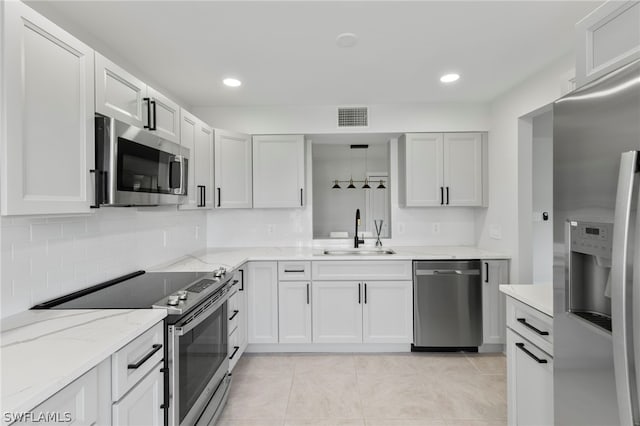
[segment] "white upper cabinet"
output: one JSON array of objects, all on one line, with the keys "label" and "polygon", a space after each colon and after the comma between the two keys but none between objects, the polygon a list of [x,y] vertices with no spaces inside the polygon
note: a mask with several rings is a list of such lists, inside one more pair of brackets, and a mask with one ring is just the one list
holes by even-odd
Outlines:
[{"label": "white upper cabinet", "polygon": [[102,114],[141,128],[148,124],[146,112],[143,107],[147,89],[146,84],[97,52],[95,58],[95,112]]},{"label": "white upper cabinet", "polygon": [[93,50],[21,2],[4,2],[2,50],[2,64],[3,86],[1,127],[4,134],[1,140],[1,211],[3,215],[81,213],[89,212],[93,194],[90,170],[94,168],[94,103]]},{"label": "white upper cabinet", "polygon": [[252,208],[252,148],[250,135],[225,130],[215,129],[215,152],[214,156],[215,162],[215,208]]},{"label": "white upper cabinet", "polygon": [[156,90],[148,86],[142,81],[100,54],[96,52],[95,67],[95,111],[102,114],[119,120],[137,127],[146,129],[163,138],[180,144],[180,106]]},{"label": "white upper cabinet", "polygon": [[586,17],[576,24],[576,86],[580,87],[622,66],[640,58],[640,1],[607,1]]},{"label": "white upper cabinet", "polygon": [[401,167],[399,178],[404,185],[405,191],[401,191],[401,196],[406,206],[432,206],[441,205],[443,185],[443,135],[439,133],[427,133],[423,134],[406,134],[400,140],[399,153],[401,164],[404,168],[404,174]]},{"label": "white upper cabinet", "polygon": [[[147,86],[147,96],[151,110],[151,120],[153,131],[165,139],[180,143],[180,123],[181,117],[180,112],[181,108],[178,104],[165,96],[151,87]],[[147,114],[149,114],[149,110],[145,109]]]},{"label": "white upper cabinet", "polygon": [[400,204],[408,207],[441,206],[482,206],[485,200],[486,184],[486,140],[481,133],[413,133],[403,135],[399,141],[399,170]]},{"label": "white upper cabinet", "polygon": [[304,207],[304,178],[304,135],[268,135],[266,136],[253,136],[253,208],[289,208]]},{"label": "white upper cabinet", "polygon": [[445,189],[445,204],[453,206],[480,206],[483,200],[482,157],[482,137],[480,133],[448,133],[444,135],[443,147],[444,165],[443,169],[444,177],[443,181]]},{"label": "white upper cabinet", "polygon": [[213,207],[213,130],[199,119],[183,109],[180,111],[181,121],[180,127],[181,135],[180,140],[182,147],[188,149],[190,153],[188,168],[188,195],[187,202],[179,206],[180,209],[205,209]]}]

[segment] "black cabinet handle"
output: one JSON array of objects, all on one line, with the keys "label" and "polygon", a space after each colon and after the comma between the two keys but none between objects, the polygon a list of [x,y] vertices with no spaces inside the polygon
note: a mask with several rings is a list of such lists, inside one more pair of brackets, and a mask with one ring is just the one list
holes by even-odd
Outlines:
[{"label": "black cabinet handle", "polygon": [[446,204],[448,205],[450,204],[449,193],[449,188],[447,185],[446,190]]},{"label": "black cabinet handle", "polygon": [[205,195],[203,191],[205,187],[204,185],[198,185],[200,200],[197,205],[197,207],[205,207],[204,201],[205,199]]},{"label": "black cabinet handle", "polygon": [[364,303],[367,304],[367,283],[364,283]]},{"label": "black cabinet handle", "polygon": [[300,205],[303,206],[304,206],[303,201],[303,188],[301,188],[300,191]]},{"label": "black cabinet handle", "polygon": [[361,283],[358,283],[358,304],[361,304]]},{"label": "black cabinet handle", "polygon": [[240,287],[239,291],[244,291],[244,270],[240,269],[239,271],[241,275],[241,289]]},{"label": "black cabinet handle", "polygon": [[151,99],[147,97],[143,98],[143,101],[147,103],[147,125],[146,123],[143,127],[146,129],[153,130],[151,124]]},{"label": "black cabinet handle", "polygon": [[545,364],[549,362],[545,359],[538,358],[537,356],[525,348],[525,344],[523,343],[516,343],[515,345],[533,359],[537,362],[541,364]]},{"label": "black cabinet handle", "polygon": [[217,188],[218,198],[217,207],[221,207],[221,188],[219,187]]},{"label": "black cabinet handle", "polygon": [[532,330],[538,334],[544,336],[548,336],[550,332],[544,331],[543,331],[528,323],[525,318],[517,318],[517,321],[521,323],[528,328]]},{"label": "black cabinet handle", "polygon": [[229,316],[229,320],[233,320],[236,317],[239,312],[239,310],[235,310],[234,309],[233,314],[230,318]]},{"label": "black cabinet handle", "polygon": [[128,369],[137,369],[149,359],[157,352],[162,348],[162,344],[153,344],[152,346],[152,350],[137,362],[133,364],[128,364]]},{"label": "black cabinet handle", "polygon": [[305,271],[304,269],[300,269],[292,270],[285,269],[284,272],[287,273],[304,273]]},{"label": "black cabinet handle", "polygon": [[307,303],[309,306],[310,302],[310,287],[309,283],[306,284],[307,296]]},{"label": "black cabinet handle", "polygon": [[488,283],[489,281],[489,266],[488,262],[485,262],[485,283]]},{"label": "black cabinet handle", "polygon": [[234,280],[231,285],[233,286],[239,283],[239,280]]},{"label": "black cabinet handle", "polygon": [[239,346],[234,346],[234,350],[230,357],[229,356],[229,360],[233,359],[234,357],[238,351],[239,350]]},{"label": "black cabinet handle", "polygon": [[441,195],[440,193],[441,197],[441,205],[444,205],[444,187],[441,186],[440,189]]},{"label": "black cabinet handle", "polygon": [[157,109],[155,100],[151,100],[150,103],[153,107],[153,126],[148,129],[153,131],[157,130],[156,126],[157,122],[156,111]]}]

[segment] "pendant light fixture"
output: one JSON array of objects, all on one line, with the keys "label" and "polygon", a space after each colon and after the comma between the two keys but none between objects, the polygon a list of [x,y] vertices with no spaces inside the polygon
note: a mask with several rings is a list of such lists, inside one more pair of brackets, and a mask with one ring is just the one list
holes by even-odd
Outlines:
[{"label": "pendant light fixture", "polygon": [[[357,145],[350,145],[350,161],[351,175],[349,180],[339,180],[337,179],[333,180],[333,184],[332,189],[342,189],[339,183],[348,183],[347,189],[356,189],[355,183],[363,183],[362,189],[371,189],[370,182],[366,174],[368,167],[368,154],[366,150],[368,149],[369,145],[365,144],[359,144]],[[364,180],[354,180],[352,172],[353,168],[352,160],[353,155],[352,153],[354,149],[365,149],[365,176]],[[381,179],[376,189],[386,189],[386,186],[384,184],[384,180]]]}]

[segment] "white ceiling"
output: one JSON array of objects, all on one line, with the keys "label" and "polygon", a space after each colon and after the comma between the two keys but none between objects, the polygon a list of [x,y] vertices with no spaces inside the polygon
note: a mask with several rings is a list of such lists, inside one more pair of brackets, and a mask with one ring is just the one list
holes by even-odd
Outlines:
[{"label": "white ceiling", "polygon": [[[54,7],[57,14],[100,41],[192,106],[300,105],[336,105],[441,102],[484,102],[493,98],[572,49],[574,24],[601,3],[576,1],[514,1],[510,2],[460,1],[405,2],[393,1],[328,2],[324,1],[273,2],[269,1],[63,1],[48,2],[47,7]],[[338,48],[335,39],[342,32],[354,32],[360,39],[354,48]],[[440,75],[451,70],[463,75],[458,83],[445,87],[438,80]],[[225,76],[236,76],[244,82],[242,88],[230,89],[221,84]]]}]

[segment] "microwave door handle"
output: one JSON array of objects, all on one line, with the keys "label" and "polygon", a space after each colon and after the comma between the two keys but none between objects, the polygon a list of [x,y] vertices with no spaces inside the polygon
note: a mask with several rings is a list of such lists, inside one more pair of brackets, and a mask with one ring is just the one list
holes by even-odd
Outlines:
[{"label": "microwave door handle", "polygon": [[[171,168],[176,164],[180,167],[179,174],[179,186],[177,187],[169,186],[174,190],[174,194],[182,195],[186,195],[186,175],[188,171],[188,159],[181,155],[176,155],[171,161]],[[173,174],[170,170],[170,175],[174,175]]]},{"label": "microwave door handle", "polygon": [[632,366],[634,354],[631,346],[633,331],[633,312],[632,297],[628,267],[631,224],[631,208],[633,201],[633,191],[638,172],[637,168],[638,155],[636,151],[624,152],[621,157],[616,198],[613,232],[612,264],[611,273],[612,331],[614,368],[620,424],[637,424],[638,419],[633,416],[637,416],[638,402],[635,396],[633,371]]}]

